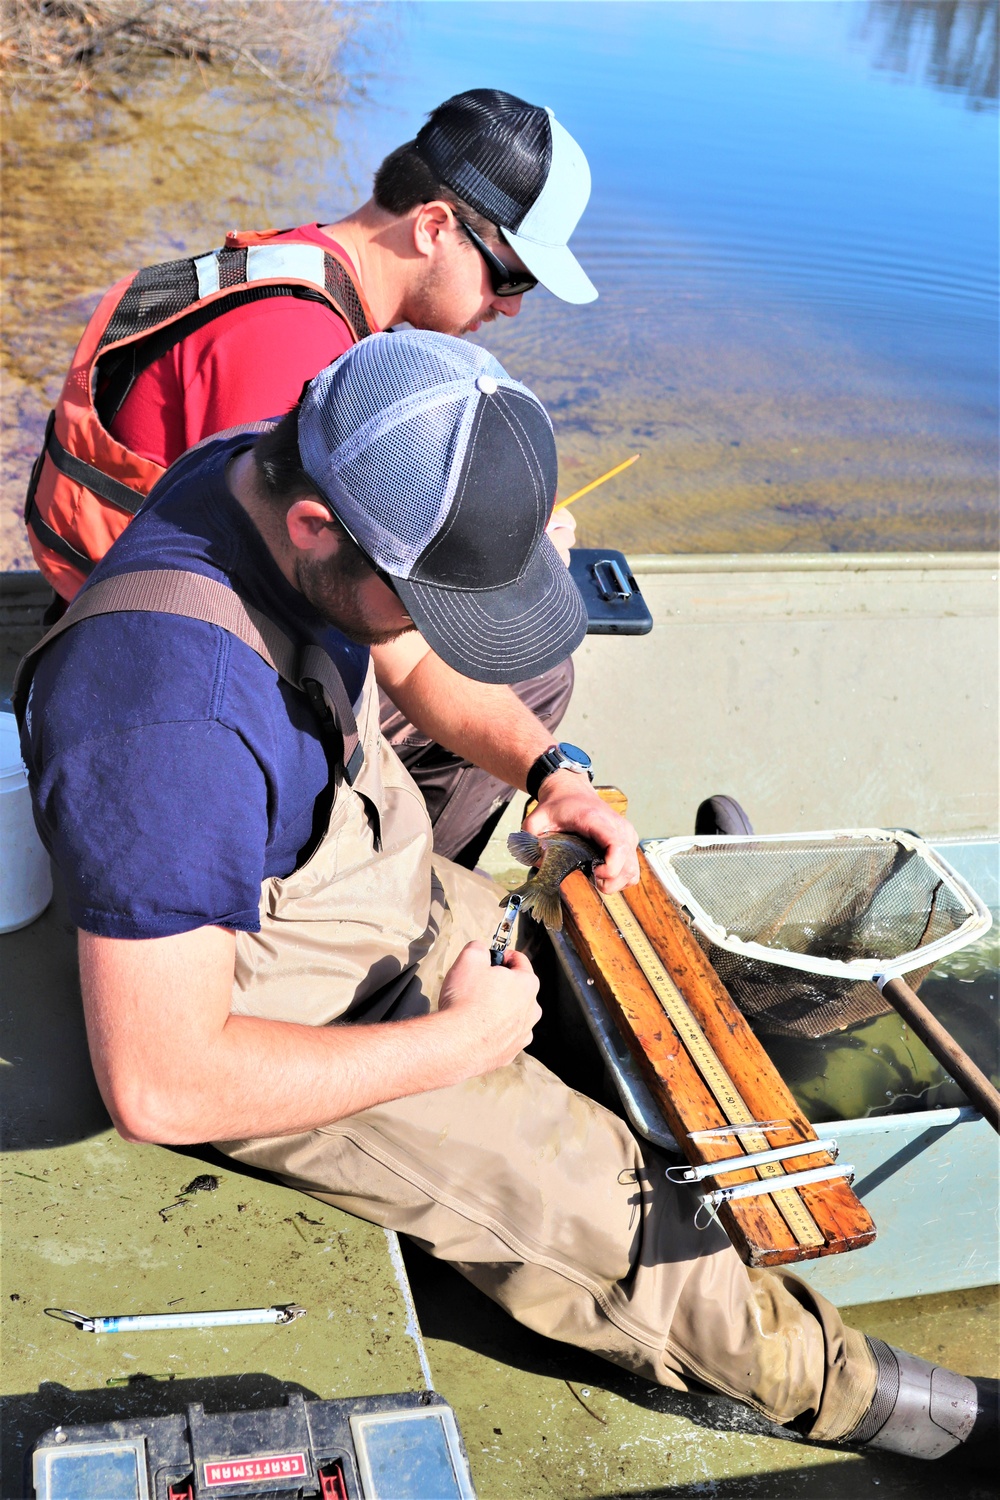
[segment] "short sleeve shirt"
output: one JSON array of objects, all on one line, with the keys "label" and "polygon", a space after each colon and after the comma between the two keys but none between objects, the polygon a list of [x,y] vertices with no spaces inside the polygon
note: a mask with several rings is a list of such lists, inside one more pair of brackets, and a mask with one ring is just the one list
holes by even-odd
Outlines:
[{"label": "short sleeve shirt", "polygon": [[[315,717],[304,696],[284,681],[246,644],[215,625],[176,616],[135,612],[95,617],[71,627],[42,653],[35,670],[22,743],[39,831],[64,880],[72,921],[87,932],[122,938],[160,937],[211,925],[257,931],[261,883],[292,872],[313,846],[329,805],[330,769]],[[184,457],[163,477],[137,516],[95,570],[91,581],[145,568],[183,568],[228,583],[299,643],[319,643],[336,661],[352,702],[359,701],[369,653],[330,627],[284,577],[247,513],[227,488],[226,464],[253,439],[241,437],[220,440]]]}]

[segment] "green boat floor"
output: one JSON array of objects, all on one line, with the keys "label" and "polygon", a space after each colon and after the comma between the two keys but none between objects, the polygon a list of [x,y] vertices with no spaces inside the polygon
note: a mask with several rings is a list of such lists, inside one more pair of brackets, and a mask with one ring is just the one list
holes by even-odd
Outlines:
[{"label": "green boat floor", "polygon": [[[403,1248],[436,1387],[457,1410],[475,1478],[482,1500],[624,1500],[628,1497],[752,1497],[756,1500],[855,1500],[868,1493],[883,1500],[993,1500],[995,1487],[943,1466],[878,1455],[846,1453],[778,1438],[762,1419],[722,1398],[662,1391],[597,1359],[523,1330],[467,1283],[411,1246]],[[909,1348],[927,1358],[947,1358],[973,1373],[996,1374],[999,1340],[997,1287],[981,1291],[864,1306],[849,1320],[866,1331],[891,1340],[906,1332]]]},{"label": "green boat floor", "polygon": [[[32,928],[0,938],[4,999],[0,1029],[7,1149],[2,1161],[4,1244],[2,1293],[4,1422],[2,1493],[4,1500],[21,1500],[23,1455],[47,1426],[169,1412],[197,1400],[214,1409],[278,1405],[290,1388],[318,1398],[423,1388],[421,1353],[392,1241],[381,1230],[262,1178],[180,1152],[124,1143],[111,1131],[89,1069],[75,980],[72,936],[57,904]],[[984,1500],[994,1492],[943,1466],[815,1448],[776,1437],[766,1423],[724,1399],[661,1391],[595,1358],[523,1330],[449,1268],[408,1247],[405,1252],[435,1386],[456,1409],[481,1500],[693,1496],[830,1499],[876,1493],[886,1500]],[[971,1374],[996,1374],[999,1330],[996,1289],[860,1307],[852,1320],[858,1327]],[[91,1315],[272,1305],[290,1300],[307,1306],[307,1317],[290,1324],[95,1336],[43,1316],[48,1305]],[[205,1172],[219,1179],[215,1191],[180,1191]]]},{"label": "green boat floor", "polygon": [[[49,1426],[176,1410],[193,1400],[215,1408],[280,1405],[290,1387],[321,1398],[424,1388],[420,1351],[395,1240],[379,1228],[266,1179],[165,1148],[124,1143],[111,1129],[89,1066],[75,971],[75,940],[57,901],[33,927],[0,938],[4,998],[0,1020],[4,1112],[2,1293],[4,1425],[2,1495],[7,1500],[23,1495],[23,1451]],[[43,1315],[49,1305],[94,1315],[257,1307],[289,1302],[305,1305],[308,1315],[290,1323],[95,1336]],[[219,1183],[214,1191],[181,1192],[194,1178],[205,1175]]]}]

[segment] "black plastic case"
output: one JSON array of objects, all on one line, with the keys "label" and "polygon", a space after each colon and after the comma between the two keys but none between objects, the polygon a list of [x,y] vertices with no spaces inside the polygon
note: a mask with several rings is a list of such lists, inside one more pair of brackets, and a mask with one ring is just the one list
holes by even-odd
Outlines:
[{"label": "black plastic case", "polygon": [[402,1496],[423,1500],[476,1500],[466,1453],[451,1407],[433,1391],[306,1402],[298,1392],[288,1395],[287,1406],[254,1411],[209,1413],[193,1402],[175,1415],[51,1429],[36,1443],[31,1456],[32,1494],[49,1500],[108,1500],[111,1495],[137,1500],[306,1500],[395,1500]]},{"label": "black plastic case", "polygon": [[589,617],[588,634],[613,634],[644,635],[652,629],[653,619],[623,553],[612,549],[573,548],[570,553],[570,572],[584,599]]}]

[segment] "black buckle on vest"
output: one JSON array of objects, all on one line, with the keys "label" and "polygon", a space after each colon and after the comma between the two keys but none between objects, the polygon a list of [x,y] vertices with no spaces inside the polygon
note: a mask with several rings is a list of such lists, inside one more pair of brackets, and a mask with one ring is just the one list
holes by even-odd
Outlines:
[{"label": "black buckle on vest", "polygon": [[344,737],[330,708],[319,682],[311,678],[302,678],[301,685],[318,720],[321,738],[338,762],[343,763],[345,779],[352,787],[364,763],[364,752],[360,739],[350,757],[345,756]]}]

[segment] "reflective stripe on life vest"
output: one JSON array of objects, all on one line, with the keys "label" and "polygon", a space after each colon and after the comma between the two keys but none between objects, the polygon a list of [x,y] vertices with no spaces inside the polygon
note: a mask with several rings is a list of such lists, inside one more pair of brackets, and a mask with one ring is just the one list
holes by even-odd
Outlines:
[{"label": "reflective stripe on life vest", "polygon": [[274,239],[275,231],[257,235],[229,234],[224,247],[200,256],[147,267],[123,279],[105,295],[84,331],[46,433],[45,443],[33,468],[25,508],[25,520],[33,554],[42,573],[63,598],[71,601],[91,570],[131,519],[164,471],[161,466],[121,445],[103,424],[94,399],[106,358],[125,353],[110,382],[116,386],[116,401],[109,422],[126,397],[132,382],[152,360],[171,349],[170,326],[179,324],[176,343],[190,331],[239,304],[270,294],[320,298],[344,321],[356,342],[371,332],[374,324],[351,270],[340,255],[310,241]]}]

